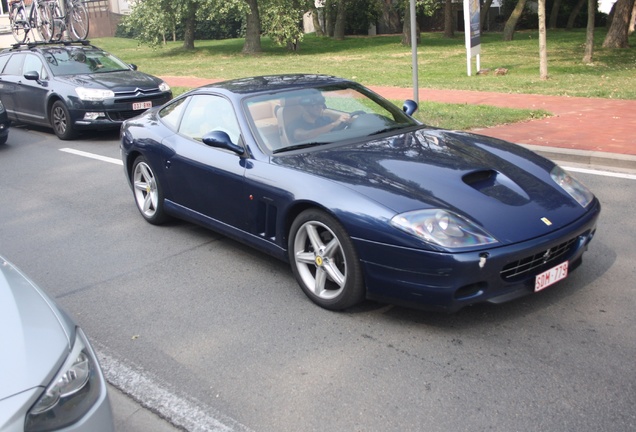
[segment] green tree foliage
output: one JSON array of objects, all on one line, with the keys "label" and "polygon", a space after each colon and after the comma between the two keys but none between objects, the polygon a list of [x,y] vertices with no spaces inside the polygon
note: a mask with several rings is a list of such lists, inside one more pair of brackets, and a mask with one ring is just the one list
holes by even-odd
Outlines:
[{"label": "green tree foliage", "polygon": [[297,50],[303,37],[302,18],[305,11],[309,10],[309,6],[306,1],[290,0],[261,0],[261,4],[266,4],[260,7],[261,11],[261,28],[273,41],[282,46],[286,46],[290,49]]},{"label": "green tree foliage", "polygon": [[353,35],[367,35],[370,27],[376,23],[382,12],[382,2],[378,0],[349,0],[345,3],[346,23],[346,34]]},{"label": "green tree foliage", "polygon": [[165,0],[132,0],[130,3],[130,15],[125,16],[120,24],[121,30],[124,34],[132,35],[141,42],[154,46],[165,43],[166,39],[172,37],[176,32],[177,26],[181,23],[182,17],[182,7],[185,2],[177,2]]}]

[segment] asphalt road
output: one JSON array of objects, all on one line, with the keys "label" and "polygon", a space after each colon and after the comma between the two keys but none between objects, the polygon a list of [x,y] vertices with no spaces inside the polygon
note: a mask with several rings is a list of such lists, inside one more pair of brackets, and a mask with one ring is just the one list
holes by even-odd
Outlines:
[{"label": "asphalt road", "polygon": [[[138,213],[120,165],[117,133],[88,135],[78,141],[60,142],[51,132],[13,128],[8,144],[0,147],[0,252],[58,300],[81,324],[98,349],[109,380],[179,426],[189,430],[282,432],[311,431],[636,431],[636,291],[636,245],[636,184],[634,179],[577,174],[596,193],[604,206],[598,232],[580,268],[564,281],[536,295],[500,306],[479,305],[449,316],[368,302],[350,311],[335,313],[319,309],[302,294],[287,265],[210,231],[179,221],[159,228],[146,223]],[[84,156],[61,148],[88,152]]]}]

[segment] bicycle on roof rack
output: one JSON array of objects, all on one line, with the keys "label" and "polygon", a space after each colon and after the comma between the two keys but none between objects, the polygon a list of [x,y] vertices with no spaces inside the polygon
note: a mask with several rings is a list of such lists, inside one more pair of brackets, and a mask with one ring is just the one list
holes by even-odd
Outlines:
[{"label": "bicycle on roof rack", "polygon": [[88,11],[82,0],[44,0],[47,4],[48,11],[47,16],[52,18],[52,31],[49,41],[60,41],[66,31],[69,37],[74,40],[86,40],[89,30],[89,16]]},{"label": "bicycle on roof rack", "polygon": [[32,42],[36,42],[36,38],[35,31],[37,30],[40,39],[44,41],[50,40],[53,34],[53,23],[46,4],[49,0],[12,0],[10,4],[9,18],[11,29],[13,36],[18,43],[23,43],[28,40]]}]

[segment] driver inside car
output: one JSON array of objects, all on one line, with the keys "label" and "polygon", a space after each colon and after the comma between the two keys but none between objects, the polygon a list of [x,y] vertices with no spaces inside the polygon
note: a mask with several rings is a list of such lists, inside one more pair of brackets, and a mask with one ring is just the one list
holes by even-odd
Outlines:
[{"label": "driver inside car", "polygon": [[325,98],[319,93],[304,97],[299,101],[301,115],[289,128],[292,139],[296,142],[303,142],[314,138],[322,134],[330,132],[335,129],[342,128],[352,119],[349,114],[331,111],[326,109]]}]

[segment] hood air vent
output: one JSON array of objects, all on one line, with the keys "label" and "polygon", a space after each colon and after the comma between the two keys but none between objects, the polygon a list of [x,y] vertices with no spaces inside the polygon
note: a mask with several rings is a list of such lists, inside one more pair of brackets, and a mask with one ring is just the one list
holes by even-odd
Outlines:
[{"label": "hood air vent", "polygon": [[530,198],[522,188],[512,180],[506,176],[494,170],[479,170],[464,175],[462,179],[464,183],[478,191],[505,204],[513,206],[519,206],[527,204]]}]

